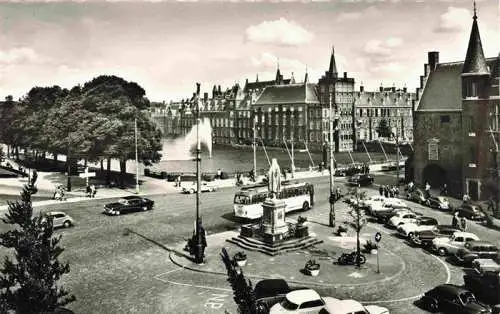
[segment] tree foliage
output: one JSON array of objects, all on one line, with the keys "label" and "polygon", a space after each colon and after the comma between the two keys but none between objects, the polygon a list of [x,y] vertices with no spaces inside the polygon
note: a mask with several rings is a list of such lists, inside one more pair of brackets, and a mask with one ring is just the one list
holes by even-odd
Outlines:
[{"label": "tree foliage", "polygon": [[383,120],[380,120],[379,124],[376,129],[376,133],[377,132],[379,137],[390,138],[392,135],[392,131],[390,128],[386,119],[381,119]]},{"label": "tree foliage", "polygon": [[[359,204],[360,200],[365,199],[366,197],[366,192],[361,192],[356,188],[354,188],[349,191],[350,195],[354,196],[355,201],[350,203],[351,211],[350,209],[349,213],[352,219],[349,223],[354,229],[356,232],[356,238],[357,242],[356,251],[358,256],[361,254],[360,233],[363,228],[366,224],[367,220],[364,214],[363,210]],[[360,267],[359,260],[357,258],[357,266]]]},{"label": "tree foliage", "polygon": [[60,262],[59,258],[64,249],[58,245],[62,236],[53,237],[52,221],[45,219],[40,215],[34,217],[29,188],[25,187],[21,195],[21,201],[9,203],[8,211],[2,221],[11,226],[10,230],[0,234],[0,246],[13,250],[14,258],[6,257],[0,270],[0,301],[2,314],[9,311],[28,314],[51,312],[75,300],[74,296],[57,284],[62,275],[69,273],[69,264]]}]

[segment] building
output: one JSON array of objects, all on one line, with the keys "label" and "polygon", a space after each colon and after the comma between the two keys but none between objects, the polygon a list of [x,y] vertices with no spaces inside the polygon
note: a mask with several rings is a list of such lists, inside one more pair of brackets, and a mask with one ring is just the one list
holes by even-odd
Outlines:
[{"label": "building", "polygon": [[409,93],[406,87],[398,89],[394,86],[390,88],[385,88],[380,85],[379,91],[373,92],[364,91],[364,86],[361,84],[359,91],[354,93],[354,110],[355,132],[355,140],[370,142],[369,141],[381,140],[377,130],[383,119],[400,142],[409,142],[413,141],[413,102],[415,99],[415,93]]},{"label": "building", "polygon": [[495,58],[485,58],[482,47],[475,8],[467,52],[464,61],[444,63],[439,63],[439,52],[429,52],[424,74],[421,78],[421,87],[417,90],[418,98],[414,114],[414,178],[419,183],[429,182],[432,187],[437,188],[446,183],[451,195],[460,197],[465,193],[475,200],[485,199],[498,195],[498,157],[495,153],[495,143],[498,143],[500,94],[499,80],[500,76],[500,55]]}]

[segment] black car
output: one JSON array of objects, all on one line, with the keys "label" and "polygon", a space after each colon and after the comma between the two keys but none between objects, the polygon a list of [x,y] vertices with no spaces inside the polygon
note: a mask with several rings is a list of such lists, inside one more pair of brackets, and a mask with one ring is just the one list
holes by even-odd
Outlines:
[{"label": "black car", "polygon": [[447,211],[451,209],[450,205],[448,201],[445,197],[441,196],[430,196],[425,202],[426,205],[432,208],[438,209],[440,210]]},{"label": "black car", "polygon": [[122,198],[118,202],[110,203],[104,205],[104,213],[110,215],[119,215],[125,213],[140,211],[145,211],[153,209],[154,205],[154,201],[150,200],[151,199],[144,198],[137,196],[127,196]]},{"label": "black car", "polygon": [[473,293],[459,286],[450,284],[442,284],[426,292],[420,300],[421,304],[427,309],[433,312],[440,312],[456,314],[482,314],[491,313],[491,308],[487,305],[477,301]]},{"label": "black car", "polygon": [[424,247],[430,247],[432,244],[432,240],[437,237],[447,237],[451,236],[455,232],[460,230],[459,228],[451,225],[437,225],[434,230],[430,230],[416,231],[413,236],[410,240],[413,244],[418,245]]},{"label": "black car", "polygon": [[374,177],[368,174],[356,174],[349,178],[348,183],[350,185],[368,186],[374,183]]},{"label": "black car", "polygon": [[481,221],[486,219],[486,216],[479,205],[473,204],[463,204],[454,211],[459,213],[459,217],[464,217],[470,220],[472,220]]},{"label": "black car", "polygon": [[459,249],[455,255],[458,262],[467,265],[471,265],[474,260],[479,258],[484,259],[491,259],[495,260],[498,255],[498,248],[493,244],[489,242],[485,241],[470,241],[465,244],[463,248]]}]

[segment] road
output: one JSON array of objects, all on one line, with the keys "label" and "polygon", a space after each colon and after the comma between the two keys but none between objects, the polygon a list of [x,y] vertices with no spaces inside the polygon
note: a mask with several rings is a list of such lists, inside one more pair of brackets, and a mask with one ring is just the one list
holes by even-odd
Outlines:
[{"label": "road", "polygon": [[[57,230],[56,234],[62,234],[62,245],[66,249],[61,258],[70,263],[71,273],[63,277],[62,284],[77,296],[77,301],[68,307],[77,313],[182,313],[222,313],[224,308],[235,314],[235,306],[226,279],[212,274],[195,273],[181,269],[171,263],[168,257],[170,248],[192,235],[195,207],[195,195],[167,194],[150,196],[155,202],[155,210],[118,216],[107,216],[102,214],[103,204],[114,200],[90,200],[86,202],[54,205],[39,210],[63,210],[78,222],[73,228]],[[383,244],[408,260],[407,271],[422,273],[422,282],[387,283],[370,292],[360,288],[350,290],[323,288],[316,289],[323,294],[372,301],[378,298],[386,300],[388,294],[400,292],[403,286],[411,286],[419,293],[425,286],[427,265],[421,261],[430,259],[423,250],[410,247],[402,240],[393,235],[394,232],[376,224],[370,224],[369,228],[381,230],[385,233]],[[201,200],[201,212],[204,226],[209,234],[237,228],[240,223],[232,218],[232,201],[236,188],[225,188],[212,193],[203,193]],[[309,179],[315,185],[316,199],[315,207],[306,215],[328,223],[328,211],[329,177]],[[412,305],[411,299],[379,304],[391,308],[391,313],[425,313]],[[450,282],[462,283],[462,269],[445,262],[443,258],[438,258],[446,264],[438,270],[443,281],[447,279],[446,268],[450,270]],[[496,232],[471,223],[470,229],[482,239],[491,241],[500,246],[500,239]],[[413,204],[416,209],[426,215],[435,216],[442,224],[450,224],[450,215]],[[376,175],[376,183],[391,184],[396,181],[394,174]],[[0,233],[6,229],[5,225],[0,224]],[[341,185],[345,178],[336,181]],[[338,202],[338,207],[347,205]]]}]

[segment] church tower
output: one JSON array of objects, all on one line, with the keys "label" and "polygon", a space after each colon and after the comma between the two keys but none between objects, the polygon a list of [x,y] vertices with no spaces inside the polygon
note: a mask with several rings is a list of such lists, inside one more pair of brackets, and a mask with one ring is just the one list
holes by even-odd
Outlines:
[{"label": "church tower", "polygon": [[474,10],[472,26],[466,56],[460,77],[461,81],[462,117],[462,128],[463,144],[462,149],[463,153],[462,157],[464,184],[463,189],[464,193],[468,194],[474,201],[483,198],[484,180],[488,175],[489,160],[491,159],[490,146],[489,121],[490,103],[489,99],[490,83],[490,70],[484,56],[477,19],[476,5],[474,1]]}]

